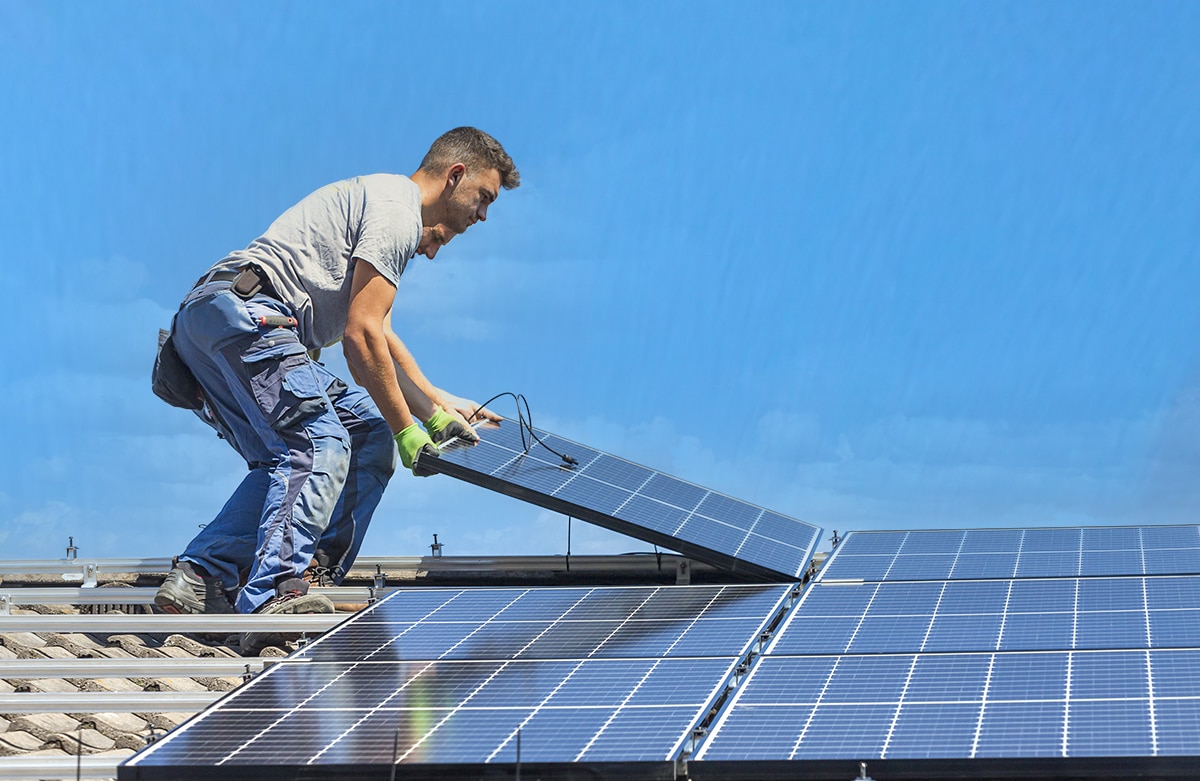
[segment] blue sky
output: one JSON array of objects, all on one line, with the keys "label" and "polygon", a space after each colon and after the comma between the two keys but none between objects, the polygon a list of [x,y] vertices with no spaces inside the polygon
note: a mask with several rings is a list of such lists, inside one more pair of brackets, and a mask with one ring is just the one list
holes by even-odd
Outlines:
[{"label": "blue sky", "polygon": [[[59,558],[71,534],[85,556],[171,556],[216,512],[243,475],[239,457],[188,414],[157,402],[147,382],[156,339],[191,282],[228,251],[246,245],[289,205],[328,181],[379,171],[410,173],[439,132],[469,123],[496,135],[521,167],[524,183],[432,262],[417,258],[401,281],[394,324],[436,384],[478,400],[504,390],[526,394],[538,426],[833,530],[1193,522],[1200,506],[1200,314],[1200,5],[1184,3],[576,3],[80,3],[0,1],[0,232],[3,257],[0,486],[0,558]],[[563,553],[566,519],[443,477],[419,480],[398,473],[373,521],[364,554],[420,555],[437,532],[447,555]],[[644,551],[651,546],[575,523],[573,553]]]}]

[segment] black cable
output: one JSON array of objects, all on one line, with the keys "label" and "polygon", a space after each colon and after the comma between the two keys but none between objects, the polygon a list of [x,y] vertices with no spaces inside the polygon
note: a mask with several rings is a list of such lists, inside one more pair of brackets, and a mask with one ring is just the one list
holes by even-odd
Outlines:
[{"label": "black cable", "polygon": [[[510,392],[501,392],[490,398],[482,404],[478,405],[467,419],[468,424],[479,415],[480,411],[488,405],[499,398],[507,396],[513,398],[517,411],[518,422],[524,454],[528,454],[534,443],[538,444],[561,459],[567,466],[574,466],[578,464],[577,460],[569,455],[561,453],[545,443],[533,428],[531,411],[527,399],[521,394]],[[526,437],[527,430],[529,437],[528,441]]]}]

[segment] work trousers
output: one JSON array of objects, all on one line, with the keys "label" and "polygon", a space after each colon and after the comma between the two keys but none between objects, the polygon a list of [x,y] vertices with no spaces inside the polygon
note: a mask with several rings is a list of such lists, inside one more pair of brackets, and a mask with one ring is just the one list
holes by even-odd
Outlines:
[{"label": "work trousers", "polygon": [[275,595],[277,586],[290,578],[301,577],[314,558],[330,567],[338,583],[355,559],[372,515],[396,466],[396,451],[390,428],[369,396],[362,389],[350,388],[309,356],[293,328],[258,325],[262,316],[293,316],[288,306],[264,295],[242,300],[225,281],[205,283],[190,293],[174,322],[175,347],[203,389],[207,408],[199,413],[245,459],[250,471],[220,512],[192,541],[180,558],[200,565],[232,591],[245,579],[236,601],[238,612],[250,613]]}]

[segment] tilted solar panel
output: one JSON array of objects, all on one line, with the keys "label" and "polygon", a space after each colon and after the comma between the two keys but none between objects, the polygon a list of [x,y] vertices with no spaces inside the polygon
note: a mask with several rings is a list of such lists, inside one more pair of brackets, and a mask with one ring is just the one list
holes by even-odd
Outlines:
[{"label": "tilted solar panel", "polygon": [[547,449],[534,444],[528,453],[519,426],[509,422],[496,427],[479,427],[481,441],[472,447],[457,441],[443,448],[441,458],[421,459],[422,466],[645,541],[660,545],[716,566],[768,580],[800,580],[804,575],[821,530],[817,527],[544,432],[535,432],[550,448],[573,457],[579,463],[571,467]]},{"label": "tilted solar panel", "polygon": [[673,761],[792,589],[788,584],[735,586],[514,589],[418,589],[396,592],[246,685],[120,767],[120,779],[254,778],[258,781],[299,777],[385,777],[395,761],[399,777],[421,777],[459,765],[462,777],[477,777],[482,765],[500,763],[669,763]]},{"label": "tilted solar panel", "polygon": [[[1152,773],[1157,777],[1189,777],[1200,747],[1200,566],[1187,574],[1080,576],[1080,552],[1110,550],[1141,558],[1150,550],[1186,550],[1197,536],[1197,527],[1109,528],[851,534],[828,563],[849,552],[839,569],[824,570],[789,613],[768,648],[726,706],[698,750],[693,767],[736,761],[872,760],[889,762],[892,773],[914,768],[915,761],[923,771],[985,777],[999,772],[1048,777],[1113,778]],[[916,564],[919,557],[1033,552],[1072,552],[1039,578],[1021,576],[1018,563],[1006,579],[934,580]],[[892,576],[907,555],[903,569],[915,579],[903,581]],[[936,560],[930,566],[940,572],[953,573]],[[871,556],[888,560],[885,568],[873,562]],[[1076,764],[1029,764],[1030,760]]]},{"label": "tilted solar panel", "polygon": [[1113,527],[998,529],[939,531],[852,532],[836,547],[819,576],[824,579],[921,580],[1184,574],[1200,572],[1200,526],[1149,526],[1145,527]]}]

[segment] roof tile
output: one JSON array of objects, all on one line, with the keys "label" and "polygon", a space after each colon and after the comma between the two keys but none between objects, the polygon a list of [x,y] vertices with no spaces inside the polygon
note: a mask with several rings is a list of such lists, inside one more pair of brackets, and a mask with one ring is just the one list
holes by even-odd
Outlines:
[{"label": "roof tile", "polygon": [[24,754],[28,752],[40,750],[43,745],[44,741],[28,732],[20,730],[10,730],[0,734],[0,755]]},{"label": "roof tile", "polygon": [[74,755],[79,753],[88,754],[111,750],[115,747],[115,741],[105,736],[95,729],[82,729],[75,731],[52,734],[46,742],[47,746],[58,746],[68,753]]},{"label": "roof tile", "polygon": [[13,720],[9,728],[10,731],[21,730],[29,732],[44,742],[52,735],[56,733],[70,731],[78,729],[79,725],[78,721],[62,713],[38,713],[24,715]]}]

